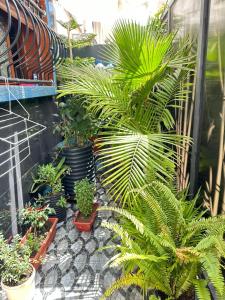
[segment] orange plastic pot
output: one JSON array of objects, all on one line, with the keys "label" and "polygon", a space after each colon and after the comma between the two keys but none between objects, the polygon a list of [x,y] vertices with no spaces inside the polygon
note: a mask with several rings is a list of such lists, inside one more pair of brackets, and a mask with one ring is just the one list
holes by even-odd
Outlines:
[{"label": "orange plastic pot", "polygon": [[75,217],[73,221],[74,224],[79,231],[84,232],[82,231],[87,232],[91,231],[93,225],[95,221],[97,214],[97,209],[99,205],[98,203],[94,203],[93,205],[93,209],[92,213],[89,218],[85,219],[84,219],[79,210]]},{"label": "orange plastic pot", "polygon": [[[30,261],[34,268],[37,270],[40,266],[44,257],[45,257],[47,251],[55,236],[56,232],[56,227],[58,220],[58,218],[49,218],[48,221],[49,222],[51,223],[51,227],[45,239],[42,243],[38,251],[35,256],[30,258]],[[22,244],[25,244],[27,239],[28,234],[31,232],[31,228],[30,227],[24,236],[21,241]]]}]

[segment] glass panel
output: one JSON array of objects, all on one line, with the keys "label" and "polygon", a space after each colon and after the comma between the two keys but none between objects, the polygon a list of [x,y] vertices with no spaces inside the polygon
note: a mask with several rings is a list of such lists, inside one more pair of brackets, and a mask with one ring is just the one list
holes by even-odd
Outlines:
[{"label": "glass panel", "polygon": [[214,203],[215,213],[216,211],[215,205],[219,199],[219,213],[221,210],[223,201],[225,201],[225,192],[224,187],[225,179],[224,150],[225,152],[224,134],[225,112],[225,90],[224,86],[225,76],[225,7],[225,0],[212,0],[211,5],[208,43],[206,69],[206,99],[203,129],[201,151],[200,182],[206,190],[205,193],[205,197],[208,202],[211,200]]}]

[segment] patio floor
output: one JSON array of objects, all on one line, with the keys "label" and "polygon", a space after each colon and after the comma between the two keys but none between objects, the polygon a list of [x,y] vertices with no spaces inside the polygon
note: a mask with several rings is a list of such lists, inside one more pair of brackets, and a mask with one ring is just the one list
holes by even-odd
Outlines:
[{"label": "patio floor", "polygon": [[[49,249],[46,261],[42,266],[38,272],[36,278],[36,289],[35,300],[82,299],[94,300],[100,298],[104,290],[108,287],[119,277],[121,273],[119,269],[117,270],[106,267],[104,268],[105,263],[112,257],[112,250],[108,250],[98,251],[98,249],[111,243],[116,243],[116,240],[112,240],[113,233],[100,226],[102,220],[114,221],[112,212],[104,212],[99,213],[94,225],[92,232],[88,233],[77,231],[72,222],[74,212],[71,206],[68,211],[66,224],[58,228],[55,239]],[[134,286],[117,292],[109,299],[125,300],[123,299],[136,300],[143,299],[140,293]],[[108,204],[108,200],[104,190],[97,179],[97,200],[103,205]]]}]

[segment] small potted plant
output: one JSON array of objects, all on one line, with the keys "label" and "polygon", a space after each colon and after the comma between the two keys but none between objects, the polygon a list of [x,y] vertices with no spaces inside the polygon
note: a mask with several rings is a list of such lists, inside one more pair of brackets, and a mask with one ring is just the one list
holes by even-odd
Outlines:
[{"label": "small potted plant", "polygon": [[27,206],[27,207],[21,210],[20,215],[21,222],[22,224],[30,226],[23,238],[22,237],[21,243],[29,246],[31,250],[30,260],[34,268],[37,270],[46,254],[48,248],[52,242],[54,238],[56,231],[56,227],[58,220],[57,218],[49,218],[48,216],[54,212],[54,209],[49,208],[48,206],[44,207]]},{"label": "small potted plant", "polygon": [[91,181],[94,177],[94,165],[93,146],[90,139],[96,131],[97,126],[97,122],[93,120],[87,111],[84,104],[84,99],[75,95],[73,98],[69,98],[64,102],[59,102],[59,113],[62,121],[58,123],[54,131],[58,133],[63,137],[63,141],[56,147],[59,152],[59,156],[65,158],[65,163],[69,166],[71,170],[70,174],[68,174],[63,178],[63,182],[65,189],[65,193],[74,199],[74,184],[75,182],[87,177]]},{"label": "small potted plant", "polygon": [[7,240],[0,233],[0,266],[1,288],[5,291],[6,295],[9,300],[30,300],[33,298],[35,290],[35,270],[31,264],[29,260],[31,251],[28,245],[20,243],[20,237],[16,235],[9,245]]},{"label": "small potted plant", "polygon": [[36,178],[33,178],[33,184],[30,191],[34,194],[41,190],[41,195],[40,193],[35,201],[44,206],[49,205],[49,207],[54,209],[55,215],[58,219],[60,223],[64,221],[66,217],[66,207],[67,203],[65,197],[65,195],[62,183],[62,177],[70,172],[69,167],[64,165],[65,160],[63,157],[55,167],[52,162],[38,167],[37,174]]},{"label": "small potted plant", "polygon": [[94,195],[94,188],[93,184],[89,182],[90,181],[86,178],[75,183],[74,189],[76,201],[77,203],[78,211],[74,219],[74,223],[78,230],[81,231],[90,231],[94,223],[97,213],[98,203],[93,203]]}]

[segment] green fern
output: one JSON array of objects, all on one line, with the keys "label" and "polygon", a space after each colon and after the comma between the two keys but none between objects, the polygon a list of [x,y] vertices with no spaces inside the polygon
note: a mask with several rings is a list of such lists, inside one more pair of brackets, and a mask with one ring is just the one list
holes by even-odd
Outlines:
[{"label": "green fern", "polygon": [[125,286],[136,285],[140,286],[144,291],[146,287],[146,283],[144,277],[140,274],[128,274],[115,281],[111,287],[105,291],[104,296],[99,299],[107,299],[107,297],[111,296],[113,292]]},{"label": "green fern", "polygon": [[[144,288],[158,290],[164,293],[171,299],[177,299],[183,294],[191,289],[195,289],[199,299],[210,299],[207,285],[210,281],[216,291],[218,299],[225,297],[224,290],[224,279],[222,275],[220,261],[222,257],[225,257],[225,242],[223,238],[225,230],[225,219],[221,217],[213,217],[205,219],[201,212],[194,205],[196,198],[192,201],[184,201],[185,193],[181,194],[177,197],[167,186],[155,181],[150,184],[145,186],[142,190],[139,189],[132,192],[136,195],[133,207],[128,210],[112,207],[104,207],[99,211],[108,210],[113,211],[120,215],[120,224],[103,223],[103,225],[112,230],[121,238],[121,243],[115,247],[115,256],[110,260],[109,265],[113,267],[123,266],[125,273],[132,276],[137,272],[143,277],[146,284]],[[208,278],[205,282],[198,277],[203,274]],[[117,285],[113,285],[111,292],[114,291]],[[138,280],[135,285],[139,285]]]},{"label": "green fern", "polygon": [[195,280],[193,281],[195,288],[195,290],[199,299],[200,300],[211,300],[210,292],[209,291],[207,287],[207,281],[205,280],[197,279],[199,280]]}]

